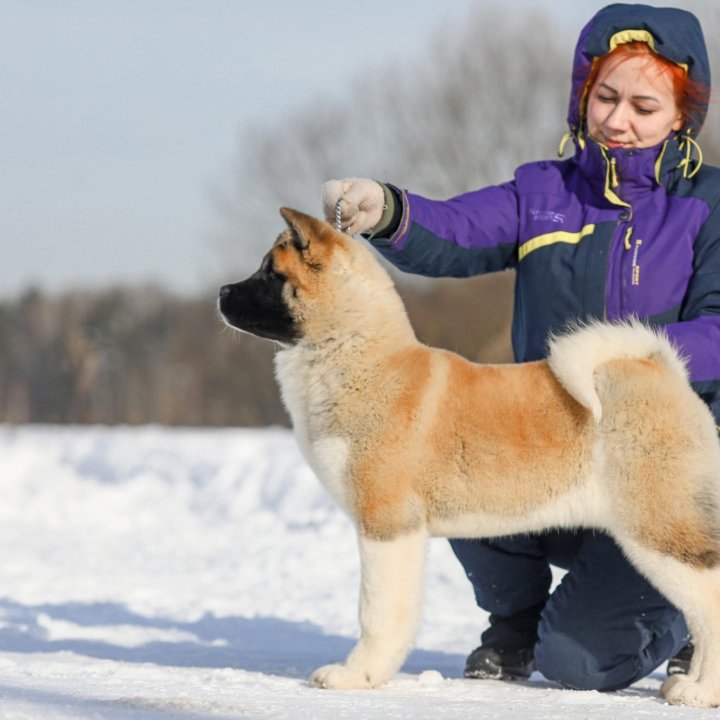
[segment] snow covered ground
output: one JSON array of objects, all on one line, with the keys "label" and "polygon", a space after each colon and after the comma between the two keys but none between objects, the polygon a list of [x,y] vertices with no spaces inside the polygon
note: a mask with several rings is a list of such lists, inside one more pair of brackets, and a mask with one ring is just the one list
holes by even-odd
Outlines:
[{"label": "snow covered ground", "polygon": [[591,718],[603,719],[720,718],[720,711],[669,707],[657,698],[662,671],[624,692],[608,694],[562,690],[537,675],[529,682],[509,684],[461,679],[462,662],[486,623],[445,540],[431,541],[424,621],[416,648],[399,677],[378,691],[332,692],[307,687],[306,678],[316,666],[343,658],[357,633],[356,594],[358,563],[352,526],[328,499],[301,458],[290,433],[282,429],[244,430],[193,430],[0,426],[0,549],[0,719],[227,719],[232,718],[314,720],[377,718],[424,720]]}]

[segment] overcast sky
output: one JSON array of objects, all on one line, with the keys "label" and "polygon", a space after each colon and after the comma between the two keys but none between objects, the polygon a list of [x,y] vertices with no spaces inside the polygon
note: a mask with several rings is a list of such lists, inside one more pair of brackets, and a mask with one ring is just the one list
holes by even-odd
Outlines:
[{"label": "overcast sky", "polygon": [[[484,0],[254,0],[0,0],[0,298],[16,294],[31,283],[55,292],[76,285],[99,288],[112,282],[158,280],[182,292],[196,292],[213,280],[211,269],[218,267],[207,238],[215,220],[208,189],[230,177],[239,132],[246,124],[273,121],[309,102],[338,94],[365,72],[416,60],[435,34],[460,22]],[[545,4],[573,34],[604,3],[591,0],[549,0]],[[497,12],[520,12],[543,3],[528,0],[504,0]]]}]

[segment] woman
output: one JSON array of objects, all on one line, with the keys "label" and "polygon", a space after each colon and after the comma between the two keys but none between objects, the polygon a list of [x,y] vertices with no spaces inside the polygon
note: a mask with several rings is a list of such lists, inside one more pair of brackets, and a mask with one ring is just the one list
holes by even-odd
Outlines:
[{"label": "woman", "polygon": [[[366,179],[333,180],[322,187],[326,217],[334,222],[336,201],[341,197],[342,225],[349,233],[364,233],[384,256],[401,270],[432,276],[467,276],[510,268],[517,269],[512,334],[514,354],[518,363],[544,357],[548,334],[574,320],[619,319],[633,315],[663,327],[687,357],[695,389],[720,416],[720,170],[702,164],[695,138],[705,118],[710,82],[709,64],[700,25],[692,14],[677,9],[617,4],[602,9],[582,31],[576,50],[568,122],[576,153],[570,160],[532,163],[519,167],[512,181],[439,202]],[[490,627],[482,634],[482,644],[467,658],[466,677],[527,678],[536,666],[545,676],[575,688],[609,690],[627,687],[684,648],[670,668],[681,672],[688,662],[687,629],[681,614],[633,569],[608,535],[580,530],[451,543],[474,588],[478,605],[490,613]],[[551,595],[551,563],[569,570]]]}]

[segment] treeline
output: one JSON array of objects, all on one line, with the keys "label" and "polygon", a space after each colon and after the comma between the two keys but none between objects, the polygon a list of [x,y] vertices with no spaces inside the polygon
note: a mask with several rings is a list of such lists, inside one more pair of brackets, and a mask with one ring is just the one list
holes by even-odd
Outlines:
[{"label": "treeline", "polygon": [[[274,344],[226,329],[216,313],[214,293],[197,299],[182,298],[155,287],[113,289],[102,292],[74,292],[52,297],[32,290],[16,300],[0,303],[0,422],[137,424],[150,423],[197,426],[253,426],[288,423],[273,376]],[[505,361],[509,359],[508,327],[512,297],[512,274],[506,273],[468,281],[439,281],[422,288],[417,286],[401,290],[420,339],[450,349],[476,360]]]}]

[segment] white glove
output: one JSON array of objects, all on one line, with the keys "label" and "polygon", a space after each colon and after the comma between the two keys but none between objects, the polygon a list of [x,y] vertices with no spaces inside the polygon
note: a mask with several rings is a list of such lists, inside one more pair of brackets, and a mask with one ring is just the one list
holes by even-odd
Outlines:
[{"label": "white glove", "polygon": [[349,178],[341,180],[330,180],[322,185],[322,198],[323,210],[326,220],[334,226],[336,225],[336,206],[338,199],[342,198],[341,209],[341,228],[346,232],[351,235],[369,231],[377,225],[381,218],[383,213],[385,202],[384,192],[380,184],[373,180],[361,178]]}]

